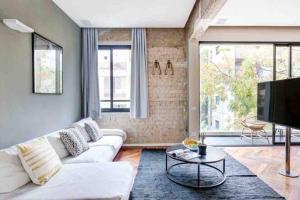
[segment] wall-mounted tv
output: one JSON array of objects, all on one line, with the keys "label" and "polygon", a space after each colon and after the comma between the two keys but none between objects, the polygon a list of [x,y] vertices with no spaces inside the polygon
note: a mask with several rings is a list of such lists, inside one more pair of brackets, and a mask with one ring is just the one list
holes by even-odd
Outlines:
[{"label": "wall-mounted tv", "polygon": [[296,78],[294,79],[290,79],[274,81],[258,83],[257,100],[257,116],[258,120],[269,122],[289,127],[293,128],[300,129],[300,78]]}]

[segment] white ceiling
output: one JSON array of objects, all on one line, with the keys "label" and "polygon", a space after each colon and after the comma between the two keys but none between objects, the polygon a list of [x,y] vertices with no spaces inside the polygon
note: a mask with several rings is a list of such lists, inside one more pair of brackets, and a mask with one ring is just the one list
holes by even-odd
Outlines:
[{"label": "white ceiling", "polygon": [[300,26],[300,0],[227,0],[224,6],[218,14],[212,24],[214,26]]},{"label": "white ceiling", "polygon": [[109,28],[138,27],[152,27],[157,28],[161,27],[166,28],[180,28],[184,27],[195,2],[195,0],[52,0],[59,7],[73,20],[81,27],[105,27]]}]

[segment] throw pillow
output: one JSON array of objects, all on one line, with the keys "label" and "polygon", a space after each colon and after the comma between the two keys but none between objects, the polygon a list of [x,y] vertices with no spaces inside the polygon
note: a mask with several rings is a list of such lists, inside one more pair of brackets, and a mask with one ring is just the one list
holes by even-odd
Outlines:
[{"label": "throw pillow", "polygon": [[77,129],[78,129],[78,130],[87,142],[91,141],[91,138],[84,127],[84,123],[83,126],[78,123],[75,123],[71,126],[73,127]]},{"label": "throw pillow", "polygon": [[31,179],[35,184],[42,185],[46,183],[49,180],[62,168],[62,164],[58,156],[53,148],[45,137],[40,137],[42,138],[35,139],[29,142],[20,144],[17,145],[18,153],[20,159],[25,170],[28,174]]},{"label": "throw pillow", "polygon": [[62,159],[70,155],[70,154],[67,149],[66,149],[64,144],[60,138],[60,136],[59,131],[57,132],[55,132],[46,136],[48,140],[48,141],[52,146],[58,155],[60,159]]},{"label": "throw pillow", "polygon": [[29,182],[30,182],[30,178],[24,169],[18,156],[18,152],[16,147],[14,146],[6,149],[0,150],[0,193],[4,193],[13,191]]},{"label": "throw pillow", "polygon": [[70,128],[70,129],[75,135],[79,141],[82,147],[83,147],[83,151],[85,151],[89,149],[89,146],[87,142],[81,132],[81,129],[75,128]]},{"label": "throw pillow", "polygon": [[93,142],[97,141],[103,137],[103,135],[98,125],[95,121],[87,121],[89,122],[85,122],[85,128],[87,132],[91,138]]},{"label": "throw pillow", "polygon": [[60,135],[61,139],[64,144],[66,148],[72,156],[77,156],[89,149],[89,146],[85,139],[83,137],[78,130],[79,129],[74,128],[71,128],[67,129],[60,131]]}]

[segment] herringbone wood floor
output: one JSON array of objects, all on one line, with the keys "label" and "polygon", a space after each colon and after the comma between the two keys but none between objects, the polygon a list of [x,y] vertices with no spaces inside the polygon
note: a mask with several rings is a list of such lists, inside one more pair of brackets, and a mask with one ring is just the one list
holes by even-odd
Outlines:
[{"label": "herringbone wood floor", "polygon": [[[284,162],[285,158],[284,147],[273,146],[271,147],[226,147],[225,151],[246,166],[262,180],[280,194],[285,197],[289,200],[300,200],[300,178],[289,178],[282,176],[278,174],[278,170],[284,167]],[[115,160],[118,161],[128,161],[137,169],[139,162],[141,154],[142,148],[123,148],[117,156]],[[291,155],[291,162],[292,170],[300,174],[300,147],[292,147]]]}]

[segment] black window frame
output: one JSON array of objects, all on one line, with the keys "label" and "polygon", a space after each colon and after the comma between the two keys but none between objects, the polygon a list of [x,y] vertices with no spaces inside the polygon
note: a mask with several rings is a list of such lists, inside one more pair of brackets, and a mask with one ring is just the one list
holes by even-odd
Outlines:
[{"label": "black window frame", "polygon": [[[114,101],[114,94],[113,89],[114,91],[113,70],[114,72],[113,65],[113,50],[118,49],[127,49],[131,50],[131,45],[98,45],[98,50],[109,50],[110,52],[110,100],[101,100],[100,98],[100,103],[103,102],[110,102],[110,108],[101,108],[101,112],[130,112],[130,108],[114,108],[113,105],[114,102],[126,102],[130,102],[130,98],[129,100],[116,100]],[[98,65],[99,67],[99,64]]]}]

